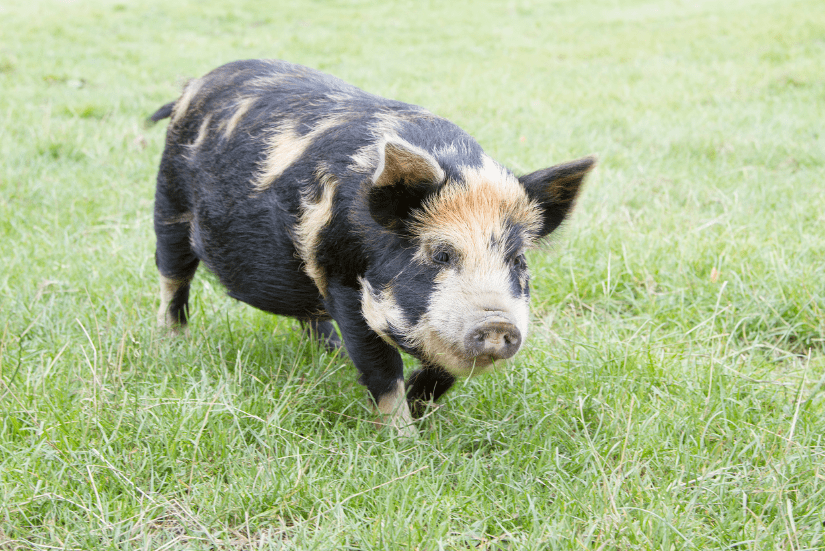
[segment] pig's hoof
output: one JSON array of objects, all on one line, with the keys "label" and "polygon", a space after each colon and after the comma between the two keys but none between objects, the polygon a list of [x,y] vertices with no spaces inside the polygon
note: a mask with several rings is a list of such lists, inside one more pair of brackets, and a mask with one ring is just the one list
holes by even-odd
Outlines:
[{"label": "pig's hoof", "polygon": [[412,424],[407,425],[395,427],[397,431],[397,435],[399,438],[416,439],[420,436],[418,429]]},{"label": "pig's hoof", "polygon": [[415,400],[409,402],[409,406],[411,414],[414,419],[420,419],[428,416],[440,409],[444,407],[444,404],[438,404],[433,401]]},{"label": "pig's hoof", "polygon": [[409,402],[409,406],[412,417],[417,419],[423,417],[428,408],[428,406],[431,404],[422,400],[414,400]]},{"label": "pig's hoof", "polygon": [[189,334],[188,324],[182,324],[172,319],[172,316],[165,310],[161,309],[158,314],[157,319],[157,326],[160,333],[175,337],[182,335],[187,337]]},{"label": "pig's hoof", "polygon": [[171,338],[184,337],[189,337],[190,335],[189,325],[158,323],[158,329],[160,334]]},{"label": "pig's hoof", "polygon": [[376,420],[371,422],[375,426],[376,430],[386,430],[388,435],[392,435],[393,437],[413,439],[419,438],[420,434],[414,423],[399,423],[398,420],[394,419],[389,416],[383,416],[381,421]]}]

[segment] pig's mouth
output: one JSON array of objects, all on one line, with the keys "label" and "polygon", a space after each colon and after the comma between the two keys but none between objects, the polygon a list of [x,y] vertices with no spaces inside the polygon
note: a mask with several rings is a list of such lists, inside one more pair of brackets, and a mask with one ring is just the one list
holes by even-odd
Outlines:
[{"label": "pig's mouth", "polygon": [[495,364],[497,359],[489,355],[480,355],[471,359],[471,362],[477,367],[486,367]]},{"label": "pig's mouth", "polygon": [[488,372],[495,368],[496,363],[501,363],[513,356],[520,346],[520,339],[515,345],[511,344],[506,355],[483,346],[477,346],[470,348],[464,343],[449,342],[436,332],[430,332],[429,346],[425,346],[425,356],[431,361],[441,366],[454,375],[465,377]]}]

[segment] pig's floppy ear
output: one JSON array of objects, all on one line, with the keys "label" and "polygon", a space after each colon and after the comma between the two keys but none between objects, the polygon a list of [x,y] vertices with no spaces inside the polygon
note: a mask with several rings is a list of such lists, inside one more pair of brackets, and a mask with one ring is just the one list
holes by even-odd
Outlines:
[{"label": "pig's floppy ear", "polygon": [[445,181],[445,173],[433,156],[427,152],[397,137],[385,137],[378,145],[378,161],[376,170],[372,177],[372,184],[368,193],[368,205],[371,216],[377,223],[392,230],[399,230],[412,209],[420,206],[426,197],[438,188]]},{"label": "pig's floppy ear", "polygon": [[571,212],[585,176],[595,165],[597,160],[595,156],[589,156],[573,161],[557,165],[522,176],[518,178],[530,198],[538,203],[543,212],[542,220],[543,224],[538,237],[544,237],[557,228]]}]

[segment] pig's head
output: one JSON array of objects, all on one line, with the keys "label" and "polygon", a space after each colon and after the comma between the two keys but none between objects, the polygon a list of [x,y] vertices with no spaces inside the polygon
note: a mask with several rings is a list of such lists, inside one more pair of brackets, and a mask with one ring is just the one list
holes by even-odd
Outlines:
[{"label": "pig's head", "polygon": [[529,321],[529,276],[524,252],[556,229],[570,213],[585,175],[594,167],[595,159],[590,157],[541,170],[519,178],[482,153],[480,162],[461,165],[459,155],[431,154],[399,138],[386,138],[379,146],[378,166],[364,195],[371,218],[385,229],[371,241],[375,261],[362,279],[362,312],[369,326],[383,338],[427,362],[439,365],[454,375],[466,376],[488,371],[495,362],[514,357],[526,339]]}]

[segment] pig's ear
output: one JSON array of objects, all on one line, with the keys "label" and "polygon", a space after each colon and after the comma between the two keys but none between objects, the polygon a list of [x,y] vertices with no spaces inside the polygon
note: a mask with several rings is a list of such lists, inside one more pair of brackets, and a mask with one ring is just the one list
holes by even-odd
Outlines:
[{"label": "pig's ear", "polygon": [[539,233],[539,237],[544,237],[557,228],[571,212],[585,177],[595,165],[597,160],[595,156],[589,156],[570,162],[561,164],[537,171],[520,177],[519,180],[526,190],[529,197],[538,203],[543,212],[542,227]]},{"label": "pig's ear", "polygon": [[372,177],[372,184],[368,193],[368,205],[371,216],[377,223],[392,230],[400,229],[412,210],[420,206],[426,197],[437,189],[445,181],[445,173],[433,156],[424,150],[396,137],[383,139],[378,145],[378,159],[377,168]]}]

